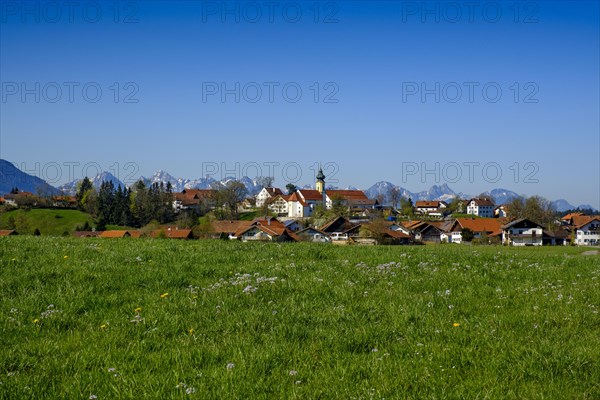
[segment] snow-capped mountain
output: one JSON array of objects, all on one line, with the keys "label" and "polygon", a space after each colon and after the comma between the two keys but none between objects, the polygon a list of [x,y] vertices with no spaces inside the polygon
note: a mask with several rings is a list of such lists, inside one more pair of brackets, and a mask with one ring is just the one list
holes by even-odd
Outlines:
[{"label": "snow-capped mountain", "polygon": [[[110,172],[105,171],[98,174],[94,177],[90,179],[94,188],[98,190],[103,182],[112,182],[116,190],[120,184],[121,188],[126,188],[127,186]],[[62,192],[67,195],[75,195],[77,191],[77,187],[81,179],[77,179],[62,185],[57,188]]]},{"label": "snow-capped mountain", "polygon": [[148,186],[149,186],[155,183],[159,184],[161,183],[165,184],[170,183],[174,192],[180,192],[186,188],[186,186],[190,181],[189,179],[175,178],[167,172],[162,170],[159,170],[149,178],[141,177],[140,179]]},{"label": "snow-capped mountain", "polygon": [[[57,188],[53,187],[41,179],[21,171],[8,161],[0,159],[0,194],[7,193],[16,186],[21,190],[36,193],[59,194],[60,192],[72,195],[76,194],[77,187],[79,180],[72,181]],[[379,181],[364,191],[369,198],[377,198],[383,196],[385,205],[391,203],[390,195],[392,189],[398,189],[400,197],[410,197],[413,201],[422,200],[441,200],[449,202],[454,198],[469,199],[475,195],[455,192],[446,184],[434,185],[426,191],[413,192],[387,181]],[[148,186],[154,183],[171,183],[174,192],[179,192],[185,189],[207,189],[212,188],[216,185],[224,185],[236,178],[228,177],[219,181],[209,176],[204,178],[192,179],[176,178],[163,170],[159,170],[149,178],[141,177],[140,179]],[[504,204],[519,196],[517,193],[504,188],[496,188],[482,194],[491,196],[497,204]],[[109,172],[102,172],[91,179],[93,186],[99,189],[103,181],[111,181],[116,189],[119,185],[125,189],[125,184]],[[564,199],[560,199],[550,202],[559,213],[571,209],[596,209],[588,204],[582,204],[576,207]],[[247,189],[249,195],[255,195],[260,191],[261,187],[257,180],[244,177],[238,180],[243,183]],[[304,189],[314,189],[314,184],[297,185]],[[345,190],[356,190],[355,186],[349,186]],[[327,189],[335,189],[331,185]]]}]

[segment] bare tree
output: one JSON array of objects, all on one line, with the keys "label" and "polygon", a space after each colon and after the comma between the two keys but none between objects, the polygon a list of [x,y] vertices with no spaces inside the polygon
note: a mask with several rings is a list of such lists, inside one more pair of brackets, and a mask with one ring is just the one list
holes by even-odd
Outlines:
[{"label": "bare tree", "polygon": [[262,188],[268,188],[273,186],[274,181],[274,177],[270,176],[260,176],[262,177],[257,177],[256,182],[257,180],[257,185]]},{"label": "bare tree", "polygon": [[393,208],[396,208],[400,199],[400,189],[396,186],[394,186],[389,189],[388,193],[388,197],[390,198],[392,205]]}]

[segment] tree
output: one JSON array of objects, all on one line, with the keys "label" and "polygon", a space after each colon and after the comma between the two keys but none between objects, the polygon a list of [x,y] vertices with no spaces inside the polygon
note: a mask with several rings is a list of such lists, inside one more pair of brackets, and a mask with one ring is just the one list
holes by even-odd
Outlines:
[{"label": "tree", "polygon": [[545,198],[538,196],[532,196],[528,198],[521,196],[513,199],[508,205],[508,215],[512,218],[518,219],[522,218],[526,218],[548,228],[552,228],[557,214],[551,203]]},{"label": "tree", "polygon": [[237,181],[231,180],[224,185],[220,185],[214,189],[215,193],[216,208],[215,213],[218,219],[223,219],[237,217],[238,213],[238,204],[246,198],[247,190],[244,184]]},{"label": "tree", "polygon": [[274,178],[275,177],[269,176],[261,176],[256,179],[257,183],[257,185],[261,188],[268,188],[273,186]]},{"label": "tree", "polygon": [[286,186],[286,190],[288,191],[288,195],[290,195],[294,193],[297,189],[296,185],[292,184],[293,183],[288,183]]},{"label": "tree", "polygon": [[410,216],[414,215],[414,207],[412,199],[409,197],[402,197],[400,200],[400,209],[402,214],[405,215]]},{"label": "tree", "polygon": [[87,193],[91,190],[94,190],[93,185],[89,178],[86,176],[83,180],[78,183],[77,188],[76,197],[77,205],[78,209],[82,211],[86,211],[86,206],[84,201]]},{"label": "tree", "polygon": [[389,189],[388,194],[389,199],[390,197],[392,208],[396,208],[400,199],[400,189],[396,186],[394,186]]},{"label": "tree", "polygon": [[466,242],[471,242],[473,239],[474,238],[474,234],[472,230],[468,228],[463,228],[461,231],[462,240]]}]

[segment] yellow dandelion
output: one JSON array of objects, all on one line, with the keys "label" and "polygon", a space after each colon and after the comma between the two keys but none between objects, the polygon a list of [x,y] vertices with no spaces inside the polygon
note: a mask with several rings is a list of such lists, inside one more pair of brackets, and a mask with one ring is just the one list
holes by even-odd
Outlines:
[{"label": "yellow dandelion", "polygon": [[106,324],[101,324],[100,327],[100,329],[104,330],[107,329],[108,325]]},{"label": "yellow dandelion", "polygon": [[188,331],[189,334],[192,335],[194,334],[194,330],[193,328],[189,328]]},{"label": "yellow dandelion", "polygon": [[66,255],[62,258],[67,259],[69,258],[68,255]]},{"label": "yellow dandelion", "polygon": [[135,314],[136,313],[140,313],[142,310],[142,308],[140,307],[138,307],[134,309]]},{"label": "yellow dandelion", "polygon": [[35,319],[32,321],[34,324],[38,324],[39,323],[39,319],[35,318],[37,319]]},{"label": "yellow dandelion", "polygon": [[163,299],[168,297],[169,295],[169,293],[167,292],[164,293],[160,295],[161,299],[162,297]]},{"label": "yellow dandelion", "polygon": [[460,323],[456,322],[454,322],[453,325],[453,327],[459,327],[460,325]]},{"label": "yellow dandelion", "polygon": [[12,261],[14,262],[18,260],[16,258],[12,258],[11,262]]}]

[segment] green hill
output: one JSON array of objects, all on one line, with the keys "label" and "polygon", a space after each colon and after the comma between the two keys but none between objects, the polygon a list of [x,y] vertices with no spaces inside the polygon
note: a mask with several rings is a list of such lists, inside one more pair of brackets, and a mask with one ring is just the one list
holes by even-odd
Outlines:
[{"label": "green hill", "polygon": [[33,234],[36,228],[40,231],[42,235],[50,235],[59,236],[66,232],[73,233],[77,226],[85,225],[86,220],[91,226],[92,222],[92,218],[89,214],[76,210],[50,209],[30,209],[32,210],[17,209],[0,214],[0,229],[16,229],[19,234]]}]

